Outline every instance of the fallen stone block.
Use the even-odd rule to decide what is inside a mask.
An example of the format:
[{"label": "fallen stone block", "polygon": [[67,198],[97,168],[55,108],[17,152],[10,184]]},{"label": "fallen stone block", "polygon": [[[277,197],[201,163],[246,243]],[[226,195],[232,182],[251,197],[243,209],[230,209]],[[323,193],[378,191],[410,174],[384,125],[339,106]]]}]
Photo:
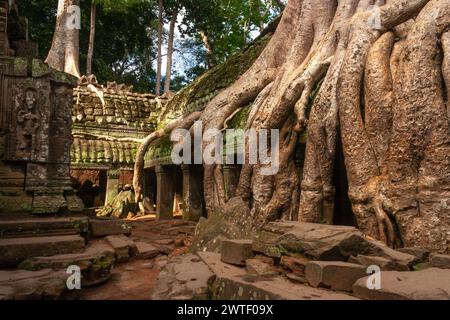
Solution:
[{"label": "fallen stone block", "polygon": [[223,262],[236,265],[245,266],[247,259],[253,258],[252,244],[252,240],[245,240],[239,239],[241,240],[223,240],[221,250],[221,258]]},{"label": "fallen stone block", "polygon": [[260,233],[254,240],[253,250],[264,254],[273,257],[281,258],[282,254],[291,255],[303,255],[314,260],[337,261],[347,261],[350,256],[370,251],[371,246],[370,242],[366,239],[360,231],[353,227],[341,226],[336,226],[297,222],[274,222],[266,225]]},{"label": "fallen stone block", "polygon": [[64,293],[67,289],[66,281],[69,275],[62,271],[56,272],[50,269],[44,269],[46,270],[34,271],[27,271],[23,270],[13,271],[0,271],[0,300],[54,300],[62,298]]},{"label": "fallen stone block", "polygon": [[377,241],[372,241],[368,239],[357,229],[353,227],[306,223],[300,222],[286,222],[274,222],[267,224],[259,234],[254,238],[253,250],[275,258],[281,258],[282,255],[289,255],[294,256],[301,255],[313,260],[326,261],[339,261],[346,262],[351,256],[364,255],[379,256],[387,258],[396,263],[407,266],[411,269],[418,260],[414,256],[396,251]]},{"label": "fallen stone block", "polygon": [[282,256],[280,263],[280,265],[286,269],[290,270],[293,274],[300,276],[304,276],[305,274],[305,270],[307,263],[311,261],[312,260],[302,257],[300,257]]},{"label": "fallen stone block", "polygon": [[205,300],[209,298],[208,285],[209,281],[214,275],[208,267],[197,255],[191,254],[185,255],[172,258],[162,269],[155,283],[151,297],[152,300]]},{"label": "fallen stone block", "polygon": [[210,299],[226,300],[321,300],[355,300],[356,298],[344,293],[338,293],[318,288],[314,288],[291,281],[282,276],[266,277],[262,277],[254,275],[249,275],[244,268],[222,262],[220,254],[209,252],[199,252],[198,255],[214,275],[209,282],[209,295]]},{"label": "fallen stone block", "polygon": [[431,268],[422,271],[410,272],[384,271],[380,274],[381,284],[380,289],[376,289],[372,290],[367,287],[368,277],[359,279],[353,286],[354,295],[362,299],[373,300],[450,300],[450,269],[445,269]]},{"label": "fallen stone block", "polygon": [[92,237],[105,237],[111,235],[118,235],[122,234],[126,235],[130,235],[132,227],[125,222],[121,220],[117,219],[102,219],[96,218],[94,219],[90,219],[90,229]]},{"label": "fallen stone block", "polygon": [[82,252],[85,247],[85,239],[78,235],[70,235],[66,236],[36,237],[4,239],[0,239],[0,267],[14,267],[18,265],[23,261],[29,258],[39,256],[49,256],[61,254],[76,253]]},{"label": "fallen stone block", "polygon": [[152,259],[158,256],[160,252],[160,250],[152,245],[144,242],[136,242],[137,256],[138,259]]},{"label": "fallen stone block", "polygon": [[278,275],[278,273],[274,266],[271,265],[264,262],[259,259],[248,259],[246,262],[246,268],[249,273],[261,276],[273,276]]},{"label": "fallen stone block", "polygon": [[419,261],[420,262],[425,262],[429,260],[430,252],[431,251],[425,248],[415,247],[404,247],[406,248],[401,248],[397,249],[397,251],[411,255],[415,256]]},{"label": "fallen stone block", "polygon": [[92,244],[82,253],[65,254],[46,257],[35,257],[26,260],[20,264],[19,268],[25,270],[34,271],[46,269],[59,270],[66,270],[70,266],[75,265],[79,267],[82,275],[81,282],[82,287],[94,286],[105,282],[111,277],[111,271],[115,261],[114,252],[110,247],[104,244]]},{"label": "fallen stone block", "polygon": [[444,269],[450,269],[450,255],[439,254],[435,254],[431,256],[430,262],[432,267]]},{"label": "fallen stone block", "polygon": [[128,261],[131,257],[135,255],[137,251],[136,244],[130,239],[124,235],[112,235],[105,238],[106,240],[111,246],[114,250],[115,253],[116,261],[120,263]]},{"label": "fallen stone block", "polygon": [[371,241],[371,248],[367,254],[368,255],[378,256],[386,258],[390,260],[393,265],[395,265],[395,269],[399,271],[405,270],[405,271],[409,270],[413,270],[414,265],[420,262],[416,256],[398,251],[391,248],[378,241]]},{"label": "fallen stone block", "polygon": [[308,263],[305,270],[306,278],[309,284],[314,287],[324,287],[339,291],[352,291],[352,286],[357,280],[366,276],[366,267],[356,264],[341,262],[313,261]]},{"label": "fallen stone block", "polygon": [[372,266],[378,266],[381,270],[386,271],[410,271],[408,265],[400,264],[387,258],[382,257],[372,256],[359,255],[356,257],[350,256],[349,263],[359,264],[367,267]]}]

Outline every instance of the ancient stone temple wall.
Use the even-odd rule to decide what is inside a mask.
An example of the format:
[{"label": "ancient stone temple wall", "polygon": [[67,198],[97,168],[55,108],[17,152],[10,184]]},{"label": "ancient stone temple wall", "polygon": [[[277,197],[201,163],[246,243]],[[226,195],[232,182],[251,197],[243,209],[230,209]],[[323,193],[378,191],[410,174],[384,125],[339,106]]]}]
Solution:
[{"label": "ancient stone temple wall", "polygon": [[159,111],[165,106],[167,100],[163,97],[157,98],[153,95],[132,92],[132,88],[112,82],[104,86],[98,84],[94,76],[83,77],[79,80],[79,84],[73,93],[73,102],[72,117],[73,125],[72,132],[74,139],[71,151],[71,176],[81,186],[89,181],[80,178],[87,175],[90,170],[102,171],[107,177],[107,182],[105,186],[97,185],[95,181],[91,181],[93,190],[100,188],[100,193],[106,194],[102,200],[104,204],[109,204],[124,186],[132,183],[132,172],[134,165],[134,161],[139,144],[139,140],[145,137],[156,129]]},{"label": "ancient stone temple wall", "polygon": [[[7,29],[6,25],[15,25],[6,20],[27,21],[19,16],[16,10],[9,10],[7,3],[2,2],[0,13],[0,44],[2,51],[0,55],[0,88],[1,92],[0,105],[0,213],[27,212],[38,214],[56,213],[67,210],[78,211],[82,209],[81,202],[74,195],[70,179],[70,148],[72,141],[71,128],[72,90],[76,83],[76,79],[69,75],[53,70],[41,61],[33,58],[33,51],[25,48],[36,48],[36,45],[29,41],[26,28]],[[21,42],[21,50],[14,49],[10,44]],[[19,56],[23,53],[29,53],[29,55]]]}]

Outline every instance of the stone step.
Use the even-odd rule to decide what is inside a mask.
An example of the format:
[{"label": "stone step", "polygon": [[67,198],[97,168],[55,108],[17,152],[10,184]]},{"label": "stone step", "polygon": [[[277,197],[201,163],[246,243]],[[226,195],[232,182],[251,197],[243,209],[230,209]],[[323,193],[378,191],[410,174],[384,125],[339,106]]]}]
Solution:
[{"label": "stone step", "polygon": [[10,239],[0,239],[0,268],[6,268],[15,267],[25,260],[29,258],[41,256],[49,256],[61,254],[78,253],[83,251],[85,247],[85,239],[78,235],[69,235],[65,236],[35,237],[16,238]]},{"label": "stone step", "polygon": [[68,267],[74,265],[80,267],[81,275],[82,275],[81,282],[82,288],[98,285],[105,282],[110,278],[112,269],[115,261],[114,250],[108,245],[100,242],[96,242],[89,245],[84,252],[80,253],[63,254],[45,257],[36,257],[25,260],[19,266],[20,269],[32,271],[36,271],[50,268],[54,270],[67,270]]},{"label": "stone step", "polygon": [[91,218],[90,221],[90,233],[92,237],[97,238],[104,237],[112,235],[131,235],[132,227],[124,221],[119,219],[103,218]]},{"label": "stone step", "polygon": [[44,236],[73,235],[78,235],[86,236],[89,230],[89,221],[87,217],[67,217],[62,218],[34,218],[24,219],[4,220],[0,220],[0,238],[18,238]]},{"label": "stone step", "polygon": [[28,300],[26,299],[39,300],[43,299],[50,300],[61,299],[67,290],[66,282],[69,275],[62,271],[56,272],[50,269],[46,269],[38,271],[27,271],[23,270],[11,271],[0,271],[0,300]]}]

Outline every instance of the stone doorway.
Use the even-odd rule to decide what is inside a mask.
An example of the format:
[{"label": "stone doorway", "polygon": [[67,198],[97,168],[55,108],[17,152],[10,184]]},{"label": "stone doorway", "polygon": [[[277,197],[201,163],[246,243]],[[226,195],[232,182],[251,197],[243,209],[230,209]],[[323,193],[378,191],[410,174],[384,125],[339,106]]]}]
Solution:
[{"label": "stone doorway", "polygon": [[76,193],[82,200],[86,208],[91,208],[100,207],[104,205],[106,196],[107,184],[107,170],[71,170],[70,174]]},{"label": "stone doorway", "polygon": [[156,175],[155,168],[144,169],[144,206],[146,213],[156,213],[157,193],[157,180]]}]

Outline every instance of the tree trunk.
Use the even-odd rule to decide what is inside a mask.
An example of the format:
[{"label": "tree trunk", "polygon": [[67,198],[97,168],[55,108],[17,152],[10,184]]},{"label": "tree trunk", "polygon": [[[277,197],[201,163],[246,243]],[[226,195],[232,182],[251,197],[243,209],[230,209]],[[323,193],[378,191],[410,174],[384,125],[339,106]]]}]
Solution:
[{"label": "tree trunk", "polygon": [[163,14],[164,8],[163,4],[163,0],[159,0],[158,11],[158,43],[157,64],[156,86],[155,92],[158,97],[161,93],[161,87],[162,67],[162,53],[163,31],[163,25],[164,27]]},{"label": "tree trunk", "polygon": [[172,67],[173,59],[174,43],[174,39],[175,29],[178,13],[178,7],[175,7],[174,11],[173,11],[170,23],[169,35],[168,42],[167,63],[166,68],[166,74],[164,86],[164,93],[166,93],[170,92],[171,79]]},{"label": "tree trunk", "polygon": [[[333,183],[337,143],[342,144],[349,187],[348,193],[358,228],[367,235],[393,246],[422,246],[437,252],[448,252],[450,247],[450,179],[449,106],[448,99],[450,40],[449,32],[450,2],[445,0],[290,0],[273,37],[253,66],[234,83],[211,100],[200,116],[204,129],[224,129],[224,122],[240,108],[251,105],[247,129],[280,129],[280,165],[278,173],[268,177],[262,174],[262,164],[244,164],[236,193],[249,207],[254,225],[258,227],[276,219],[298,220],[319,223],[333,223],[335,189]],[[204,195],[208,214],[226,211],[233,202],[224,195],[222,167],[218,165],[204,165]],[[297,177],[294,156],[298,135],[306,130],[308,134],[302,182]]]},{"label": "tree trunk", "polygon": [[[57,70],[66,72],[80,78],[79,65],[79,29],[72,26],[77,25],[70,22],[76,22],[78,18],[74,12],[68,12],[69,7],[74,6],[79,6],[79,0],[59,0],[57,14],[56,25],[51,48],[45,62],[51,67]],[[69,22],[69,18],[74,20]]]},{"label": "tree trunk", "polygon": [[92,72],[93,53],[94,51],[95,32],[96,16],[96,0],[92,0],[91,5],[90,26],[90,31],[89,44],[87,57],[86,74],[91,76]]},{"label": "tree trunk", "polygon": [[206,50],[206,60],[208,69],[210,69],[214,67],[215,65],[213,55],[213,50],[211,45],[206,31],[200,31],[200,35],[203,43]]}]

